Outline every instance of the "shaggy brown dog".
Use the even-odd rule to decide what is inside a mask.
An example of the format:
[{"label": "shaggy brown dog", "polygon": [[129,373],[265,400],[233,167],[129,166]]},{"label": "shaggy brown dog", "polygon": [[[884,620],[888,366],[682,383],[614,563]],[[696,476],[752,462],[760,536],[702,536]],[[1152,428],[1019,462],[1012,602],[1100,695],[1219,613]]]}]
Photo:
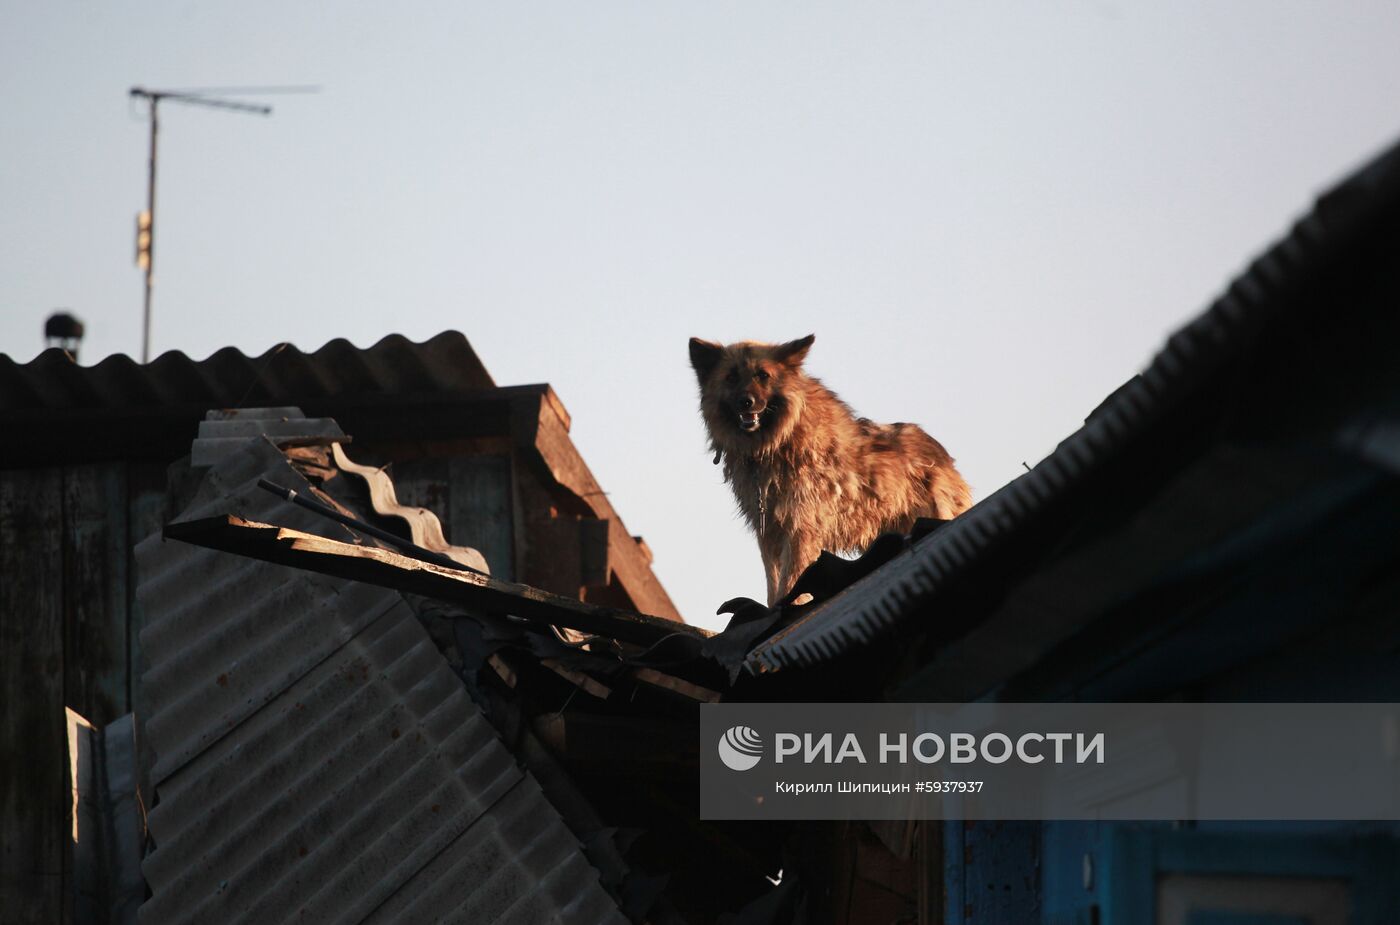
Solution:
[{"label": "shaggy brown dog", "polygon": [[879,424],[855,416],[849,407],[816,379],[806,374],[802,364],[815,337],[811,336],[779,345],[746,342],[724,345],[693,338],[689,342],[690,360],[699,380],[701,409],[715,456],[735,494],[741,512],[756,533],[765,570],[769,606],[779,602],[821,551],[861,552],[883,532],[908,532],[918,517],[950,519],[971,506],[970,490],[943,446],[914,424]]}]

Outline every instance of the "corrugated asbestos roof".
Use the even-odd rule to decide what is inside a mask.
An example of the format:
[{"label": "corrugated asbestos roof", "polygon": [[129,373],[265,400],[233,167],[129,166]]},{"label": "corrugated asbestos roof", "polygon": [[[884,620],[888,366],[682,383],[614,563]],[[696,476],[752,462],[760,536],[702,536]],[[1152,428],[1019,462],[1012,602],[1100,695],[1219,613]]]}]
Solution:
[{"label": "corrugated asbestos roof", "polygon": [[253,358],[234,348],[223,348],[199,362],[178,351],[167,352],[145,366],[124,355],[112,355],[93,366],[78,366],[59,348],[48,349],[24,365],[0,353],[0,412],[199,405],[205,408],[294,405],[322,398],[367,394],[386,395],[490,389],[494,383],[464,335],[450,330],[418,344],[400,335],[390,335],[364,350],[343,339],[334,339],[310,354],[286,343]]},{"label": "corrugated asbestos roof", "polygon": [[1034,518],[1054,498],[1087,479],[1125,447],[1148,431],[1163,414],[1220,370],[1289,299],[1385,215],[1400,209],[1400,145],[1396,145],[1319,199],[1313,211],[1296,224],[1290,234],[1254,262],[1209,309],[1171,337],[1147,369],[1107,398],[1083,426],[1033,469],[914,546],[752,650],[747,665],[758,671],[819,663],[866,642],[922,608],[956,576]]},{"label": "corrugated asbestos roof", "polygon": [[[185,922],[607,922],[625,921],[572,835],[531,777],[516,764],[399,593],[263,563],[152,536],[138,547],[139,597],[145,616],[142,640],[148,667],[142,681],[151,710],[144,729],[157,758],[152,775],[159,798],[148,819],[157,846],[143,867],[153,894],[140,911],[144,923]],[[270,443],[257,438],[210,470],[186,518],[230,512],[326,533],[328,524],[255,488],[261,475],[305,491],[307,486]]]}]

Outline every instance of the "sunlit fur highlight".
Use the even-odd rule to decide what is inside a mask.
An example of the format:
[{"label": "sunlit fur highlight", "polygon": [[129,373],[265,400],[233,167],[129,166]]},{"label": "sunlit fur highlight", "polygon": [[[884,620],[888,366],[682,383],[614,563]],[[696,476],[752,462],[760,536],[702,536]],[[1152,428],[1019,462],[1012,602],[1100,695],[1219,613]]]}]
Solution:
[{"label": "sunlit fur highlight", "polygon": [[[813,336],[781,344],[742,342],[724,345],[692,338],[689,353],[700,385],[700,407],[714,454],[734,492],[739,509],[757,536],[765,571],[770,606],[786,596],[801,573],[824,550],[861,553],[882,532],[908,532],[918,517],[950,519],[971,506],[971,492],[944,447],[913,423],[880,424],[855,416],[845,403],[802,367]],[[752,434],[741,429],[741,406],[746,398],[762,409],[760,428]]]}]

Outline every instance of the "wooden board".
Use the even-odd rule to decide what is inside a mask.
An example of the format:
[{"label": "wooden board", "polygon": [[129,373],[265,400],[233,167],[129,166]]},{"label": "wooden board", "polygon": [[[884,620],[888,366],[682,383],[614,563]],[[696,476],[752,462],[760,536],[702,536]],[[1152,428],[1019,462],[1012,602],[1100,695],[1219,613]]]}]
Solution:
[{"label": "wooden board", "polygon": [[165,537],[264,560],[426,596],[491,613],[508,614],[529,621],[571,628],[641,645],[650,645],[669,635],[684,634],[707,639],[709,631],[659,617],[581,602],[529,586],[500,581],[480,574],[441,567],[379,548],[353,545],[286,528],[226,516],[168,524]]}]

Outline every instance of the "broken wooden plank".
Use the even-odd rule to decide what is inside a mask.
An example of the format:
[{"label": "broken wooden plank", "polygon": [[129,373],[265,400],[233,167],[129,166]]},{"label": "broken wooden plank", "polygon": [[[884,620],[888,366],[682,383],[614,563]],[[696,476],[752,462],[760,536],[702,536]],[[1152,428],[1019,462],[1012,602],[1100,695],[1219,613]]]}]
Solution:
[{"label": "broken wooden plank", "polygon": [[703,638],[713,635],[701,628],[653,616],[579,601],[520,584],[505,582],[472,572],[446,568],[380,548],[354,545],[291,529],[244,520],[232,515],[168,524],[164,534],[167,538],[388,588],[418,594],[481,611],[513,615],[530,621],[567,627],[647,646],[665,636],[681,633]]},{"label": "broken wooden plank", "polygon": [[503,659],[497,654],[493,653],[488,657],[487,662],[493,669],[507,687],[513,689],[517,686],[518,677],[514,669]]},{"label": "broken wooden plank", "polygon": [[562,664],[558,659],[550,658],[544,658],[539,662],[542,666],[550,669],[566,680],[600,700],[606,700],[612,693],[611,688],[594,679],[586,674],[569,668]]},{"label": "broken wooden plank", "polygon": [[668,690],[696,701],[711,703],[720,702],[721,693],[675,676],[644,667],[635,669],[632,673],[636,679],[650,685]]},{"label": "broken wooden plank", "polygon": [[136,923],[138,908],[145,898],[146,884],[141,872],[141,861],[147,833],[142,811],[134,715],[129,713],[100,729],[70,707],[65,707],[68,749],[70,794],[67,831],[70,850],[70,920],[79,923]]}]

